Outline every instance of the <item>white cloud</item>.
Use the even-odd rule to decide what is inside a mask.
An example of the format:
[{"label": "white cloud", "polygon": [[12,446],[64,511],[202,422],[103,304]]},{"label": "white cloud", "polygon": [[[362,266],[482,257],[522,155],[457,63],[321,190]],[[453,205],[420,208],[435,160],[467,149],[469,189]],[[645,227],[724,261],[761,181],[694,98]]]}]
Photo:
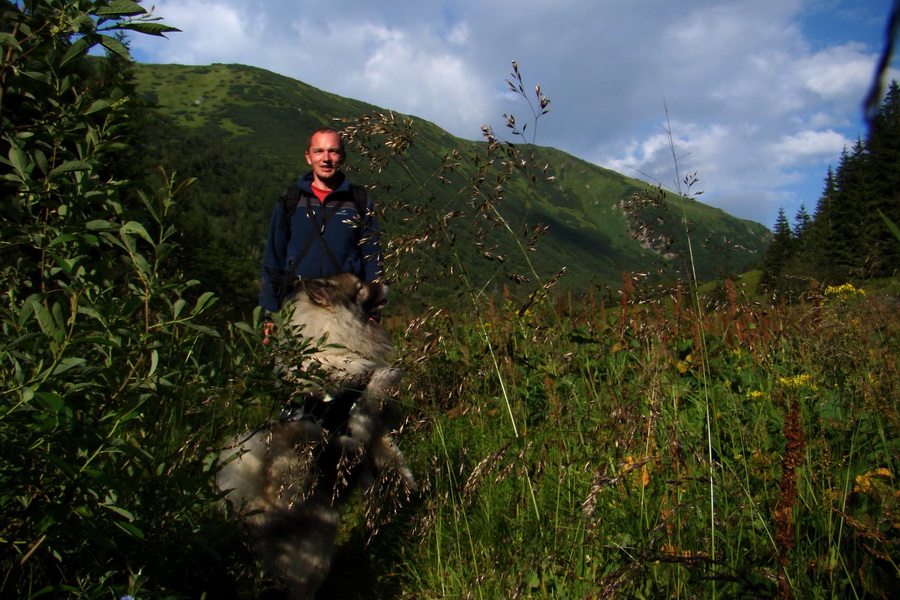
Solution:
[{"label": "white cloud", "polygon": [[825,50],[799,59],[796,64],[795,74],[805,87],[825,99],[849,100],[859,101],[859,90],[864,90],[870,84],[874,71],[876,56],[870,53],[864,53],[862,45],[854,43]]},{"label": "white cloud", "polygon": [[182,33],[172,33],[168,42],[145,36],[134,36],[132,45],[136,49],[157,54],[163,62],[190,64],[205,64],[211,62],[238,62],[254,52],[254,48],[265,35],[267,26],[263,15],[250,12],[245,4],[233,6],[212,0],[191,0],[180,2],[165,1],[156,3],[154,14],[163,17],[166,24],[180,29]]},{"label": "white cloud", "polygon": [[852,142],[841,134],[829,129],[824,131],[809,130],[801,131],[792,135],[784,136],[771,145],[770,149],[774,162],[780,166],[787,166],[805,163],[809,161],[824,161],[832,160],[841,153],[844,148],[851,146]]},{"label": "white cloud", "polygon": [[331,92],[428,119],[457,135],[476,139],[483,121],[504,133],[503,114],[511,113],[524,123],[532,114],[523,99],[504,91],[511,60],[518,60],[530,94],[538,82],[551,101],[551,113],[528,131],[538,131],[537,143],[559,148],[634,177],[640,170],[668,184],[673,181],[672,159],[663,127],[667,104],[682,170],[698,170],[704,190],[703,200],[743,217],[773,224],[779,201],[814,205],[820,192],[823,164],[836,162],[845,141],[860,136],[860,104],[869,84],[891,0],[834,0],[827,11],[807,0],[636,0],[630,2],[475,0],[437,0],[433,2],[345,0],[322,4],[277,0],[161,0],[155,13],[183,31],[164,41],[135,38],[133,47],[144,61],[197,63],[238,62],[273,70]]}]

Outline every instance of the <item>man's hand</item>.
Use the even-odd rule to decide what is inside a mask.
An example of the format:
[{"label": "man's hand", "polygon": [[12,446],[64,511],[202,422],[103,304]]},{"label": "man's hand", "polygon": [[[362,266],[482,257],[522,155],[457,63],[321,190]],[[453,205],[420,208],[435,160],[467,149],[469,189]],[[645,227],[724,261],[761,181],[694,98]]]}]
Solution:
[{"label": "man's hand", "polygon": [[263,326],[263,344],[265,345],[269,343],[270,339],[274,334],[276,327],[274,322],[270,321],[266,321]]}]

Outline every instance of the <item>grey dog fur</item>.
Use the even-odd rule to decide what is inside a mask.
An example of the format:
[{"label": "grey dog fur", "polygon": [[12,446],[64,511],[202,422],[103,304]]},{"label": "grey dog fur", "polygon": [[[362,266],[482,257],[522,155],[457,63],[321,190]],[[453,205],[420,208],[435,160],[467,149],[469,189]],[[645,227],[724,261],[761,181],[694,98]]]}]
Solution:
[{"label": "grey dog fur", "polygon": [[[267,569],[283,578],[291,600],[312,600],[330,568],[340,521],[340,503],[355,488],[367,490],[386,477],[396,477],[408,494],[416,485],[403,457],[389,436],[398,419],[393,390],[403,373],[389,364],[396,351],[385,329],[369,317],[384,305],[388,288],[380,283],[363,282],[348,273],[322,279],[300,280],[289,303],[290,325],[295,335],[327,342],[298,365],[283,366],[281,377],[325,399],[348,390],[359,390],[344,431],[328,432],[310,420],[284,420],[268,423],[251,435],[238,437],[233,445],[220,453],[216,482],[249,530],[257,553]],[[314,385],[300,377],[314,368],[324,373],[324,378]]]}]

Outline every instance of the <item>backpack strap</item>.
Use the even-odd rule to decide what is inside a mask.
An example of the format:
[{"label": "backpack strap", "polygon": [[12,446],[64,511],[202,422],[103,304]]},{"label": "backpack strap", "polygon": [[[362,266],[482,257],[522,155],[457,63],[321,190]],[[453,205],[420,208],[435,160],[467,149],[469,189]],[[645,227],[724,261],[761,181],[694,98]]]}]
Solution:
[{"label": "backpack strap", "polygon": [[365,187],[353,184],[351,184],[350,188],[353,195],[356,208],[361,219],[364,219],[368,212],[368,200],[367,191]]},{"label": "backpack strap", "polygon": [[278,203],[281,207],[283,211],[283,218],[281,222],[281,228],[286,231],[288,237],[290,237],[290,221],[292,216],[296,210],[301,196],[301,191],[298,186],[294,185],[285,189],[278,199]]}]

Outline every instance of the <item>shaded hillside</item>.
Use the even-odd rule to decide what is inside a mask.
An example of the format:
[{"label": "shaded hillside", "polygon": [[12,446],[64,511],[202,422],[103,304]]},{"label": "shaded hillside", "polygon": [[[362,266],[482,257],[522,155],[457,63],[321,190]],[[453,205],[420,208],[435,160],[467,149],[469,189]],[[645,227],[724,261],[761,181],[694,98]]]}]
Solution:
[{"label": "shaded hillside", "polygon": [[[695,262],[700,279],[743,270],[758,260],[771,235],[763,225],[740,220],[698,202],[669,196],[661,203],[633,202],[635,194],[652,192],[645,183],[596,166],[552,148],[497,145],[457,139],[431,123],[394,114],[367,104],[327,93],[292,79],[253,67],[215,64],[210,66],[136,65],[138,90],[172,120],[149,157],[200,180],[183,204],[196,253],[206,248],[196,239],[218,246],[203,263],[210,270],[217,255],[232,264],[213,279],[239,276],[239,282],[253,278],[275,194],[307,169],[303,156],[308,132],[323,125],[354,126],[358,133],[348,168],[359,171],[353,178],[368,184],[385,212],[382,218],[386,238],[395,241],[397,263],[388,263],[394,278],[411,285],[419,279],[430,283],[420,293],[444,298],[447,291],[434,281],[444,272],[466,270],[471,287],[497,290],[513,281],[545,282],[566,267],[560,286],[579,293],[594,285],[618,285],[622,271],[661,272],[673,278],[687,254],[682,209],[689,220]],[[547,226],[534,252],[523,252],[542,225]],[[242,298],[253,291],[248,288],[235,292]],[[413,253],[408,239],[419,236]],[[394,152],[398,143],[405,152]]]}]

